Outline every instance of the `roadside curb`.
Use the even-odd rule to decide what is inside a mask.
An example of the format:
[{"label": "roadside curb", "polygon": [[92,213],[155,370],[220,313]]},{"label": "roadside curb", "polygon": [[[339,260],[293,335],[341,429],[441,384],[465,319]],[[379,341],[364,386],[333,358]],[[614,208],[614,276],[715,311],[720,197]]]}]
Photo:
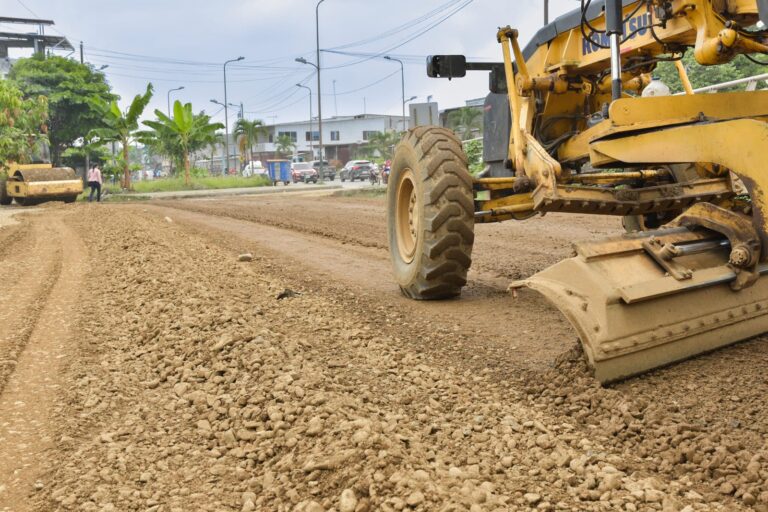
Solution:
[{"label": "roadside curb", "polygon": [[[202,198],[225,196],[254,195],[288,194],[293,193],[303,193],[321,191],[342,190],[342,185],[322,185],[317,187],[305,188],[275,187],[269,186],[248,188],[228,189],[218,189],[191,191],[165,192],[144,193],[135,195],[143,199],[153,200],[164,199],[179,199]],[[114,194],[113,197],[131,197],[131,194]]]}]

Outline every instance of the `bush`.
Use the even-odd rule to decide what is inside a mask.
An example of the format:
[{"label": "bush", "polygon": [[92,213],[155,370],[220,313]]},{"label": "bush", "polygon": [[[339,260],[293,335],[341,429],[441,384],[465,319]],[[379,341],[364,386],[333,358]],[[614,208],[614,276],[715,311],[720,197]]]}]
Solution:
[{"label": "bush", "polygon": [[190,176],[194,178],[200,178],[207,177],[209,174],[207,169],[196,167],[192,167],[190,170]]},{"label": "bush", "polygon": [[475,175],[482,171],[484,167],[484,163],[482,159],[483,153],[483,141],[480,139],[473,139],[463,143],[465,152],[468,158],[469,168],[471,174]]}]

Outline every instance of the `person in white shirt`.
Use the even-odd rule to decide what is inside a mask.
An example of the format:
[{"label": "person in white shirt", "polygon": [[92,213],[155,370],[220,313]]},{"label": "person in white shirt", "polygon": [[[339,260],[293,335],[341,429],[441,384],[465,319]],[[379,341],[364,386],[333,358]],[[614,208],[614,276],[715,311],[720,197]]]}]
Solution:
[{"label": "person in white shirt", "polygon": [[98,166],[94,164],[89,171],[87,176],[88,184],[90,188],[90,193],[88,201],[90,202],[93,200],[94,190],[97,194],[97,202],[100,202],[101,196],[102,176],[101,171]]}]

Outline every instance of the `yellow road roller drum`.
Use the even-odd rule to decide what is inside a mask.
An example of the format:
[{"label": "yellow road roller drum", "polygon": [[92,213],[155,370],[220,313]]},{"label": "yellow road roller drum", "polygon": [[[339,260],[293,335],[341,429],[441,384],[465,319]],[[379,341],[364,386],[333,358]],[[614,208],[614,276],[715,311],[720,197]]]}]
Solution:
[{"label": "yellow road roller drum", "polygon": [[78,178],[73,168],[61,167],[54,168],[49,164],[33,164],[25,165],[11,164],[0,198],[0,204],[9,205],[14,199],[19,205],[27,206],[50,201],[63,201],[67,203],[73,203],[83,191],[82,179]]}]

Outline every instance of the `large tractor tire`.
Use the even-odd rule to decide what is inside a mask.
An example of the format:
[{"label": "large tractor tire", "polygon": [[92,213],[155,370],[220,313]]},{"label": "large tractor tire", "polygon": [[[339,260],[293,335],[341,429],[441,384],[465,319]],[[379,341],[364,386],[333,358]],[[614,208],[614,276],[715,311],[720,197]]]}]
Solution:
[{"label": "large tractor tire", "polygon": [[474,238],[474,203],[471,178],[461,143],[452,131],[436,127],[420,127],[410,131],[397,146],[391,169],[390,184],[388,188],[388,233],[390,252],[396,279],[404,295],[417,300],[443,299],[458,296],[466,282]]}]

